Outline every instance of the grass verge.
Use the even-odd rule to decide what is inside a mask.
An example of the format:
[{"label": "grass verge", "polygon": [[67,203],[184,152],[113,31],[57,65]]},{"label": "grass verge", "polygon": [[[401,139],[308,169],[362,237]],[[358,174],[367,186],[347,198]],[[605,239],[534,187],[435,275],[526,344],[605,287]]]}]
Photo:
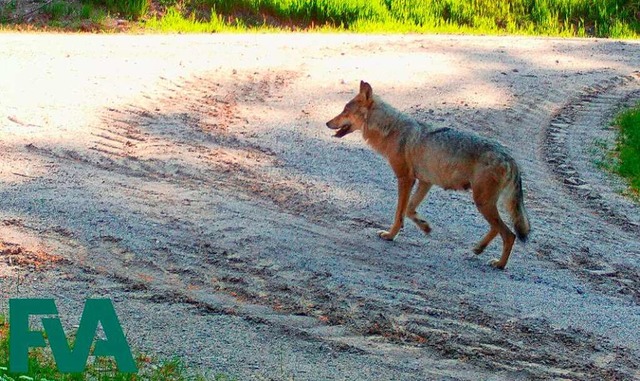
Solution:
[{"label": "grass verge", "polygon": [[157,381],[184,381],[188,380],[203,381],[207,380],[220,381],[234,381],[235,379],[220,374],[210,377],[189,375],[182,361],[177,359],[161,362],[142,354],[136,355],[136,360],[139,371],[137,374],[127,374],[118,372],[114,361],[109,358],[98,358],[88,364],[85,373],[65,374],[58,372],[52,356],[48,353],[38,348],[31,350],[29,354],[29,372],[25,374],[14,374],[8,372],[9,355],[8,351],[9,345],[9,326],[4,316],[0,315],[0,381],[14,381],[18,380],[39,381],[83,381],[87,380],[106,381],[136,381],[140,380]]},{"label": "grass verge", "polygon": [[613,169],[624,178],[628,180],[632,191],[635,196],[640,196],[640,102],[636,106],[626,110],[617,116],[614,123],[619,129],[619,133],[616,145],[613,153],[616,158]]},{"label": "grass verge", "polygon": [[[389,33],[438,33],[509,34],[594,37],[637,38],[640,34],[640,0],[513,0],[507,1],[481,0],[88,0],[49,0],[39,10],[40,18],[29,16],[27,23],[38,23],[42,26],[75,30],[97,29],[110,31],[128,29],[164,32],[191,32],[195,33],[228,31],[317,30]],[[25,21],[24,12],[17,9],[17,3],[42,3],[35,0],[0,0],[0,23],[11,25]]]},{"label": "grass verge", "polygon": [[[632,38],[640,36],[640,2],[625,0],[603,0],[596,5],[592,0],[513,0],[509,1],[477,0],[317,0],[310,1],[289,0],[165,0],[169,12],[152,16],[153,22],[144,26],[152,30],[171,31],[171,25],[180,27],[177,31],[184,32],[199,31],[200,26],[188,26],[206,21],[222,24],[233,30],[261,29],[320,30],[388,33],[435,33],[510,34],[572,36],[586,36]],[[177,16],[189,21],[180,23],[174,22]],[[162,21],[167,15],[172,19],[171,24]]]}]

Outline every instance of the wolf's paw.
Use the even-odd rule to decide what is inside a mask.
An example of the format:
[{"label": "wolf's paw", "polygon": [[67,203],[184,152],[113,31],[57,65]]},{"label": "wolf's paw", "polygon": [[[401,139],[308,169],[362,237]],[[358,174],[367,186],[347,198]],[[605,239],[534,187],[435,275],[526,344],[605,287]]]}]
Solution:
[{"label": "wolf's paw", "polygon": [[[479,255],[485,251],[486,246],[481,246],[479,245],[474,247],[473,252],[477,255]],[[492,261],[489,262],[493,262],[493,259]]]},{"label": "wolf's paw", "polygon": [[493,259],[489,261],[489,263],[492,267],[503,270],[504,269],[506,264],[502,264],[499,259]]},{"label": "wolf's paw", "polygon": [[393,235],[387,231],[381,230],[382,231],[378,231],[378,236],[383,239],[389,241],[393,241],[395,237],[395,235]]},{"label": "wolf's paw", "polygon": [[423,222],[416,222],[417,226],[426,234],[429,234],[432,230],[432,229],[429,224],[425,221],[421,221]]},{"label": "wolf's paw", "polygon": [[418,227],[420,229],[426,234],[429,234],[432,230],[428,222],[424,219],[419,216],[415,213],[411,214],[413,215],[409,215],[409,217]]}]

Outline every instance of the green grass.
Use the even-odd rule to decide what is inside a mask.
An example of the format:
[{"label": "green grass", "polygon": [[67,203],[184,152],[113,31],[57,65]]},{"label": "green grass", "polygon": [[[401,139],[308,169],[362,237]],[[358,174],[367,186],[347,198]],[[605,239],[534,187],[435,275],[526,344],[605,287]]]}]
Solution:
[{"label": "green grass", "polygon": [[[83,25],[76,20],[61,23],[71,15],[78,19],[88,19],[96,23],[94,8],[102,10],[97,16],[138,20],[131,28],[164,32],[210,32],[260,30],[324,30],[357,32],[434,33],[511,34],[563,36],[586,36],[624,38],[637,38],[640,34],[640,0],[431,0],[79,0],[72,2],[54,0],[45,12],[49,14],[48,22],[72,28],[76,25]],[[8,0],[0,8],[0,22],[10,22],[10,15],[15,9],[15,0]]]},{"label": "green grass", "polygon": [[59,21],[65,18],[73,15],[77,11],[77,7],[65,1],[59,0],[55,0],[43,6],[43,11],[51,17],[51,20]]},{"label": "green grass", "polygon": [[619,133],[614,153],[617,158],[613,167],[615,171],[628,180],[631,188],[633,192],[636,196],[640,195],[640,102],[636,106],[621,113],[616,119],[614,123],[619,129]]},{"label": "green grass", "polygon": [[155,17],[146,21],[145,28],[155,31],[164,32],[177,32],[200,33],[226,32],[239,31],[243,31],[247,28],[241,23],[233,23],[229,21],[225,22],[221,16],[212,11],[208,20],[196,19],[195,14],[186,17],[175,7],[170,7],[162,18]]},{"label": "green grass", "polygon": [[80,0],[84,4],[91,4],[95,6],[101,6],[105,7],[107,11],[115,15],[132,20],[136,20],[146,15],[150,8],[151,0]]},{"label": "green grass", "polygon": [[0,24],[8,23],[13,21],[12,16],[16,9],[17,4],[16,3],[17,0],[11,0],[9,1],[0,3]]},{"label": "green grass", "polygon": [[85,372],[80,374],[63,374],[57,371],[51,355],[39,348],[32,349],[29,354],[29,372],[25,374],[13,374],[8,372],[9,355],[8,351],[9,327],[4,316],[0,315],[0,380],[5,381],[11,380],[54,381],[83,381],[87,380],[106,381],[137,381],[141,380],[158,381],[183,381],[190,380],[203,381],[207,380],[222,381],[234,381],[235,379],[220,374],[210,377],[205,377],[200,375],[190,376],[182,361],[177,359],[161,362],[155,360],[145,355],[139,354],[136,359],[137,365],[139,370],[138,374],[126,374],[117,372],[115,362],[108,358],[99,358],[88,364]]},{"label": "green grass", "polygon": [[618,0],[514,0],[508,1],[478,0],[187,0],[177,2],[165,0],[166,4],[172,6],[179,5],[183,17],[194,20],[206,20],[212,14],[221,20],[241,18],[247,27],[270,25],[282,28],[305,29],[323,27],[359,32],[454,32],[500,34],[523,34],[569,36],[636,37],[640,34],[640,1]]}]

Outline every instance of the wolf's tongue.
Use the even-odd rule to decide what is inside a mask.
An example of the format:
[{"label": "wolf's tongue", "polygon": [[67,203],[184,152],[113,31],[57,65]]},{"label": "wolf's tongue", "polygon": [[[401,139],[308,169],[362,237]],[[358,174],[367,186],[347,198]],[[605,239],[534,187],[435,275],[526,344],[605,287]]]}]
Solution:
[{"label": "wolf's tongue", "polygon": [[335,133],[334,137],[340,138],[344,136],[350,132],[351,125],[348,125],[341,128]]}]

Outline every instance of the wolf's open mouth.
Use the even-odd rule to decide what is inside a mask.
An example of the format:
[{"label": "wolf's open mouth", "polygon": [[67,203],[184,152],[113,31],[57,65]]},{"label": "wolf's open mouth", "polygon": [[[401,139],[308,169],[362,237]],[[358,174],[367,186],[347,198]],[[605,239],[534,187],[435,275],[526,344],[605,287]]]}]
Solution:
[{"label": "wolf's open mouth", "polygon": [[335,134],[334,137],[336,137],[340,138],[346,135],[351,132],[351,124],[347,124],[339,129]]}]

